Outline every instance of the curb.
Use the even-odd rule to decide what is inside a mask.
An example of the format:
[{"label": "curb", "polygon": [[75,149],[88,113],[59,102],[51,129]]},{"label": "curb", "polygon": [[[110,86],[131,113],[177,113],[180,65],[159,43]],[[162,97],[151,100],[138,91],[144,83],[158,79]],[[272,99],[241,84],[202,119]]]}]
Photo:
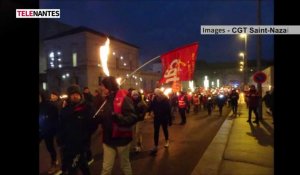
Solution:
[{"label": "curb", "polygon": [[231,131],[233,124],[233,118],[232,120],[228,119],[232,115],[232,111],[231,111],[226,118],[224,122],[210,144],[197,164],[191,174],[192,175],[218,175],[220,166],[223,160],[223,158],[224,152],[227,146],[227,144]]}]

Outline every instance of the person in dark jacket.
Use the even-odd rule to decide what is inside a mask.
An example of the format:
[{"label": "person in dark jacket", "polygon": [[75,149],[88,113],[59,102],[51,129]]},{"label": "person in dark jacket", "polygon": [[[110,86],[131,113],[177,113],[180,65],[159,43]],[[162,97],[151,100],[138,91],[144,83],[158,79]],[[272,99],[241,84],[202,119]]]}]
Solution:
[{"label": "person in dark jacket", "polygon": [[217,99],[217,104],[219,109],[219,113],[221,117],[222,115],[222,111],[224,104],[225,106],[226,100],[226,96],[224,94],[220,94],[218,95],[216,101]]},{"label": "person in dark jacket", "polygon": [[49,170],[48,171],[49,174],[54,173],[57,169],[58,171],[58,166],[57,153],[54,146],[54,138],[56,134],[57,130],[58,122],[58,109],[54,104],[50,102],[50,95],[51,94],[46,91],[41,94],[41,102],[39,106],[39,125],[40,143],[43,139],[45,141],[46,147],[51,157],[51,166]]},{"label": "person in dark jacket", "polygon": [[[95,104],[96,99],[94,97],[91,93],[88,87],[84,87],[83,90],[83,98],[85,102],[86,103],[91,106],[92,106],[93,109],[97,108],[96,107],[92,105],[96,105]],[[92,127],[89,134],[89,139],[88,146],[89,150],[88,148],[87,153],[88,164],[91,165],[89,164],[93,163],[94,159],[93,158],[91,148],[90,150],[91,144],[91,139],[93,134],[97,128],[96,125],[93,129]]]},{"label": "person in dark jacket", "polygon": [[237,111],[238,105],[239,95],[236,90],[237,89],[233,89],[229,97],[230,98],[230,102],[233,113],[233,115],[237,116],[235,115],[237,115]]},{"label": "person in dark jacket", "polygon": [[249,111],[248,118],[247,122],[251,122],[251,117],[252,111],[254,112],[255,116],[255,121],[252,122],[258,124],[259,124],[258,113],[258,112],[259,98],[260,98],[258,93],[254,85],[251,85],[250,88],[250,90],[248,94],[247,95],[248,103],[249,107]]},{"label": "person in dark jacket", "polygon": [[72,174],[72,175],[76,173],[79,168],[83,175],[91,175],[88,165],[87,150],[89,150],[89,137],[90,131],[94,124],[92,118],[94,112],[91,106],[84,102],[82,94],[78,85],[71,85],[67,90],[68,94],[68,98],[66,106],[61,110],[60,117],[60,122],[58,136],[59,145],[62,150],[62,175]]},{"label": "person in dark jacket", "polygon": [[164,135],[165,139],[165,143],[164,147],[167,148],[169,147],[169,141],[168,124],[171,124],[171,109],[170,104],[168,99],[163,93],[160,89],[156,88],[154,92],[155,95],[153,101],[152,101],[148,110],[148,112],[149,112],[153,111],[154,115],[154,142],[155,146],[154,147],[149,154],[154,155],[157,153],[158,142],[159,140],[159,133],[160,125],[162,125]]},{"label": "person in dark jacket", "polygon": [[132,101],[127,95],[127,90],[125,94],[124,91],[119,89],[119,86],[116,81],[115,77],[111,76],[104,78],[101,82],[100,87],[102,95],[105,96],[105,100],[98,110],[99,112],[94,115],[97,120],[101,124],[103,132],[103,163],[101,175],[111,174],[112,169],[114,165],[115,159],[118,152],[121,168],[125,175],[132,175],[132,170],[131,165],[129,157],[130,147],[132,140],[132,126],[137,122],[137,118]]},{"label": "person in dark jacket", "polygon": [[270,107],[271,109],[271,95],[269,91],[266,91],[266,93],[262,99],[263,102],[264,100],[265,104],[266,108],[267,108],[267,112],[272,115],[271,111]]},{"label": "person in dark jacket", "polygon": [[206,105],[207,103],[208,116],[211,116],[211,114],[213,110],[213,100],[211,95],[209,95],[207,99]]},{"label": "person in dark jacket", "polygon": [[52,91],[50,97],[50,101],[57,107],[59,114],[61,110],[62,109],[62,105],[63,101],[61,100],[58,92],[54,91]]},{"label": "person in dark jacket", "polygon": [[94,97],[91,93],[88,87],[84,87],[83,91],[83,95],[84,99],[87,103],[91,103],[92,104],[94,100]]},{"label": "person in dark jacket", "polygon": [[133,102],[136,114],[138,117],[138,121],[134,127],[135,141],[136,145],[135,150],[137,152],[141,152],[142,148],[142,130],[144,125],[144,121],[145,115],[147,111],[147,105],[143,99],[142,101],[142,97],[141,95],[137,90],[133,90],[131,93],[131,97]]}]

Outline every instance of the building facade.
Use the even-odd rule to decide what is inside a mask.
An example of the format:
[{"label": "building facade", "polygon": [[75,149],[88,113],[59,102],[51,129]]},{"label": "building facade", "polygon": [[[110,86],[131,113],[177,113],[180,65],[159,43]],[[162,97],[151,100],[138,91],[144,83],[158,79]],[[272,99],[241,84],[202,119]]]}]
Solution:
[{"label": "building facade", "polygon": [[78,27],[62,33],[49,37],[44,40],[44,54],[47,55],[47,85],[49,90],[55,90],[61,92],[61,93],[66,92],[66,88],[72,84],[77,84],[82,87],[89,87],[91,91],[98,89],[99,81],[105,76],[100,61],[100,54],[99,50],[100,46],[104,45],[108,37],[110,40],[110,49],[107,63],[110,75],[121,78],[126,80],[121,87],[126,89],[131,87],[139,89],[150,89],[152,86],[152,80],[155,81],[160,78],[158,74],[140,72],[130,77],[129,76],[138,66],[139,52],[139,48],[136,46],[113,37],[114,36],[109,36],[91,29],[84,27]]}]

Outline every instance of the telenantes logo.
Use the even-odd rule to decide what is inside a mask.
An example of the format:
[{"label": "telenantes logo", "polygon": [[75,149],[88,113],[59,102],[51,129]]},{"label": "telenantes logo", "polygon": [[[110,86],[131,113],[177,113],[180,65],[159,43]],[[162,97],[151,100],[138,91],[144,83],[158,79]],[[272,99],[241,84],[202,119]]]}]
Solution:
[{"label": "telenantes logo", "polygon": [[16,18],[60,18],[60,9],[16,9]]}]

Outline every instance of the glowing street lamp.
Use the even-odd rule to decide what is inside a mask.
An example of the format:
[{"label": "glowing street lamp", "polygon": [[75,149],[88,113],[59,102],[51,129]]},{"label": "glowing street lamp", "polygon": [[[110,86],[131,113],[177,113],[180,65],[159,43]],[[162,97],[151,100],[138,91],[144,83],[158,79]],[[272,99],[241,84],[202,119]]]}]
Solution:
[{"label": "glowing street lamp", "polygon": [[247,60],[246,56],[247,58],[247,36],[248,38],[247,34],[244,33],[240,35],[240,38],[244,39],[244,52],[242,58],[243,56],[244,66],[244,85],[248,84],[247,83],[247,68],[248,70],[247,66],[248,67]]},{"label": "glowing street lamp", "polygon": [[242,57],[243,61],[240,62],[241,66],[240,67],[240,71],[243,72],[244,70],[244,76],[243,74],[244,78],[243,76],[244,81],[244,85],[248,84],[247,83],[246,78],[247,80],[246,69],[246,65],[245,54],[246,53],[242,52],[238,55],[241,57]]},{"label": "glowing street lamp", "polygon": [[209,81],[207,76],[205,76],[204,85],[205,90],[207,90],[209,87]]},{"label": "glowing street lamp", "polygon": [[239,56],[243,58],[244,61],[245,54],[242,52],[241,53],[240,51]]}]

